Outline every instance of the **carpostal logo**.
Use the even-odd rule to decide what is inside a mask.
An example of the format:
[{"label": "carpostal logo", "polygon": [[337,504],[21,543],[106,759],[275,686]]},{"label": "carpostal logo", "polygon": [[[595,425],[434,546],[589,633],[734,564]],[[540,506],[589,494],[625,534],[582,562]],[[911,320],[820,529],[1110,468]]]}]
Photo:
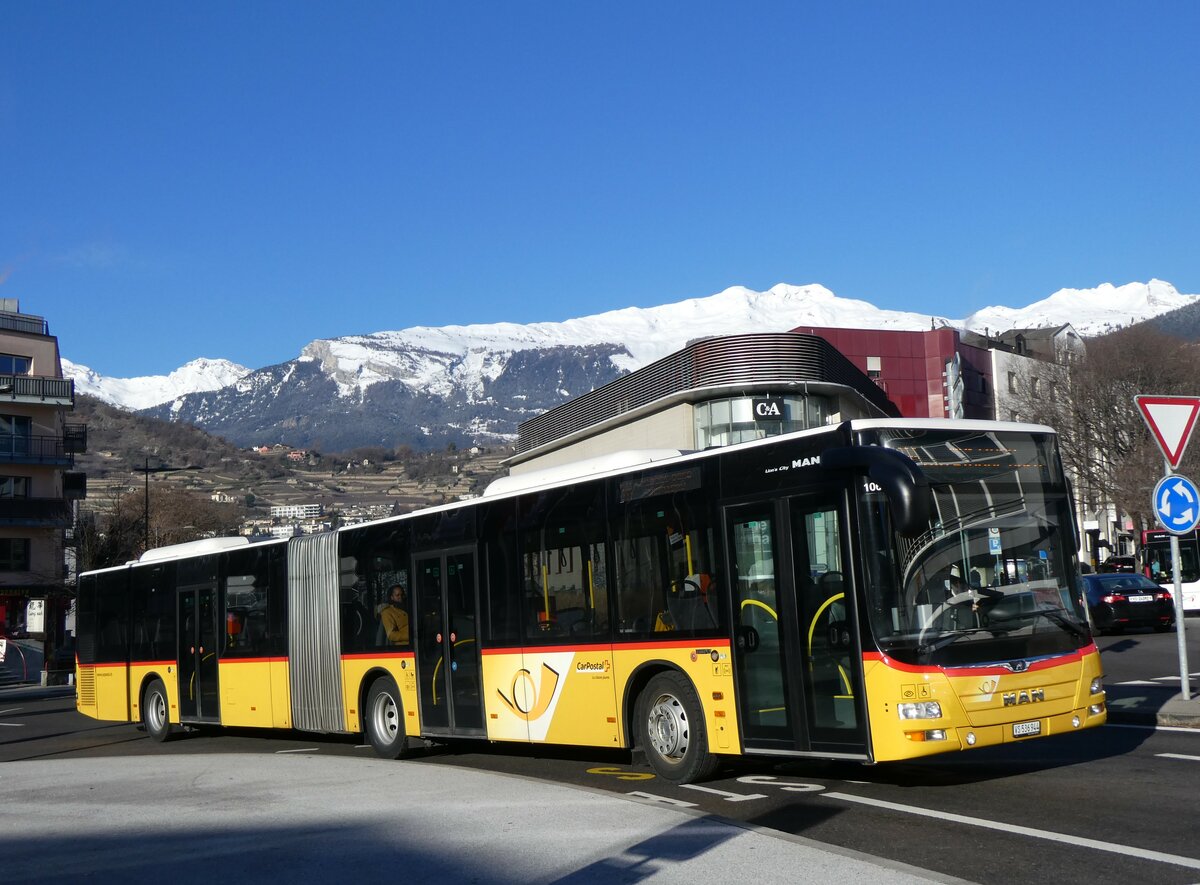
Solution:
[{"label": "carpostal logo", "polygon": [[587,673],[607,673],[611,668],[611,662],[607,659],[599,662],[591,661],[581,661],[576,664],[576,672]]},{"label": "carpostal logo", "polygon": [[509,696],[497,689],[500,698],[518,717],[528,722],[541,718],[550,708],[560,677],[560,673],[544,662],[541,667],[540,686],[534,679],[530,671],[523,668],[515,672]]}]

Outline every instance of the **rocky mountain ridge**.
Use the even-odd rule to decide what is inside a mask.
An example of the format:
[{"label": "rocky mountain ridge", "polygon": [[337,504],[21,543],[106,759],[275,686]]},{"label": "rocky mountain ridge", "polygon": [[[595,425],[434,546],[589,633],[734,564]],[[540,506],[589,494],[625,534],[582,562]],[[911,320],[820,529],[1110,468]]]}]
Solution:
[{"label": "rocky mountain ridge", "polygon": [[990,307],[959,321],[921,313],[883,310],[863,301],[839,297],[823,287],[778,285],[762,293],[736,286],[714,295],[651,308],[629,308],[557,323],[420,327],[310,342],[296,359],[245,373],[223,385],[177,395],[141,411],[146,415],[193,424],[240,445],[281,443],[332,450],[371,445],[435,448],[450,444],[511,442],[520,422],[679,349],[689,341],[706,335],[785,330],[801,326],[922,330],[936,325],[990,332],[1070,323],[1083,335],[1099,334],[1200,302],[1200,296],[1179,294],[1169,283],[1153,280],[1118,287],[1107,284],[1090,290],[1064,289],[1023,309]]}]

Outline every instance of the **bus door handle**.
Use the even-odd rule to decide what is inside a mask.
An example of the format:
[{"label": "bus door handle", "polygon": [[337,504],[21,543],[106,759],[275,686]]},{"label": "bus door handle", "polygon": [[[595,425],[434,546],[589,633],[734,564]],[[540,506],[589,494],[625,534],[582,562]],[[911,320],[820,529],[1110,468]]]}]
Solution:
[{"label": "bus door handle", "polygon": [[737,628],[736,637],[737,646],[739,650],[747,653],[756,651],[759,647],[760,641],[759,633],[754,627],[746,625],[742,625]]}]

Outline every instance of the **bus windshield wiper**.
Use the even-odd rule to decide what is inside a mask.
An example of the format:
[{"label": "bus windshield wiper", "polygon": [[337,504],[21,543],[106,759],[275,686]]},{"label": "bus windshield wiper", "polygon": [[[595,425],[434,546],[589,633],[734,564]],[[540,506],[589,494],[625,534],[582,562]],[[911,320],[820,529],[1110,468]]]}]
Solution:
[{"label": "bus windshield wiper", "polygon": [[1088,637],[1088,632],[1083,625],[1065,616],[1066,608],[1050,608],[1048,609],[1034,609],[1016,614],[997,618],[990,618],[988,623],[1002,623],[1022,620],[1037,616],[1045,617],[1066,630],[1079,639]]},{"label": "bus windshield wiper", "polygon": [[916,650],[918,654],[928,654],[953,644],[964,637],[977,634],[981,632],[991,632],[988,628],[978,627],[964,629],[943,635],[932,643],[918,644]]}]

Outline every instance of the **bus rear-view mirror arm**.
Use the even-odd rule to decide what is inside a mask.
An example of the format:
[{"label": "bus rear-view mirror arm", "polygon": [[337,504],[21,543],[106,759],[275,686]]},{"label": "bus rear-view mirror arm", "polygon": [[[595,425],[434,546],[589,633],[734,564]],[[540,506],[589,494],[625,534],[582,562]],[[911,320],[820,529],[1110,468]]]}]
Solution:
[{"label": "bus rear-view mirror arm", "polygon": [[900,534],[910,537],[918,536],[928,530],[933,510],[933,499],[928,479],[915,462],[901,452],[879,446],[844,446],[825,450],[820,456],[823,468],[863,470],[869,479],[881,487],[888,498],[892,508],[894,524]]}]

